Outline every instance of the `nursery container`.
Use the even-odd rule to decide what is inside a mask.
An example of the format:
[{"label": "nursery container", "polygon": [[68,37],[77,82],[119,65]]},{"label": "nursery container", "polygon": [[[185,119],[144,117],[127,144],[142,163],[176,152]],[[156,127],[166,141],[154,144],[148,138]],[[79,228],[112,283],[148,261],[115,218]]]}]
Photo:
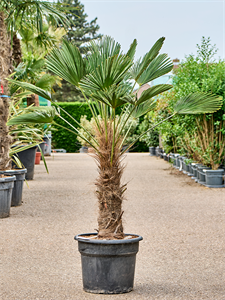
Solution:
[{"label": "nursery container", "polygon": [[6,177],[0,177],[0,218],[4,218],[9,217],[10,213],[11,202],[12,196],[12,190],[14,186],[14,182],[16,178],[15,176],[8,176]]},{"label": "nursery container", "polygon": [[150,156],[156,156],[156,148],[154,147],[149,147]]},{"label": "nursery container", "polygon": [[197,178],[194,180],[197,182],[199,182],[200,178],[200,171],[201,173],[203,169],[207,168],[207,167],[201,164],[197,164]]},{"label": "nursery container", "polygon": [[51,156],[51,138],[52,138],[51,134],[49,134],[43,138],[44,142],[45,142],[44,153],[45,156]]},{"label": "nursery container", "polygon": [[40,164],[41,156],[41,152],[36,152],[35,160],[35,164]]},{"label": "nursery container", "polygon": [[206,181],[205,185],[206,187],[215,188],[220,188],[225,187],[225,184],[223,183],[224,169],[213,170],[207,169],[209,170],[205,169],[204,168],[204,172],[206,176]]},{"label": "nursery container", "polygon": [[37,146],[34,146],[34,147],[27,149],[17,153],[18,156],[23,166],[27,169],[27,174],[26,172],[25,179],[28,180],[33,180],[34,176],[35,157],[36,156]]},{"label": "nursery container", "polygon": [[198,183],[203,184],[201,185],[205,185],[206,181],[205,173],[204,170],[210,170],[211,168],[203,166],[199,166],[198,169]]},{"label": "nursery container", "polygon": [[103,240],[83,239],[82,236],[86,237],[96,235],[96,233],[78,235],[74,238],[78,241],[78,248],[81,255],[83,287],[86,292],[102,294],[114,294],[130,292],[133,288],[136,257],[139,247],[139,243],[142,239],[142,236],[130,234],[131,236],[135,236],[135,238],[118,240]]},{"label": "nursery container", "polygon": [[200,165],[202,166],[202,164],[198,163],[192,163],[192,167],[193,175],[191,178],[192,180],[193,178],[196,182],[197,178],[197,166]]},{"label": "nursery container", "polygon": [[182,170],[184,174],[187,174],[188,173],[187,166],[184,160],[182,162]]},{"label": "nursery container", "polygon": [[160,157],[160,153],[161,155],[162,150],[158,145],[156,148],[156,156],[159,157]]},{"label": "nursery container", "polygon": [[193,176],[193,170],[191,162],[189,165],[188,163],[188,171],[187,175],[189,176]]},{"label": "nursery container", "polygon": [[88,153],[88,147],[84,146],[82,146],[79,150],[80,153]]},{"label": "nursery container", "polygon": [[4,175],[11,176],[15,176],[14,186],[12,192],[11,206],[20,206],[22,203],[22,198],[23,186],[25,178],[25,174],[27,173],[27,169],[12,169],[14,170],[9,170],[3,171],[4,173]]}]

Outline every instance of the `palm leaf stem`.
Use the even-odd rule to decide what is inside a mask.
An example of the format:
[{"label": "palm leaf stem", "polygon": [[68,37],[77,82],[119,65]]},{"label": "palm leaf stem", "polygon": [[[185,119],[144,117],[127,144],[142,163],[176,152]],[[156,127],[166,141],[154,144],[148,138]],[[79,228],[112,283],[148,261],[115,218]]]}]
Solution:
[{"label": "palm leaf stem", "polygon": [[116,126],[116,118],[115,107],[113,110],[113,139],[112,144],[111,159],[111,165],[112,167],[114,152],[115,142]]},{"label": "palm leaf stem", "polygon": [[122,155],[134,145],[139,139],[149,131],[153,129],[162,123],[171,118],[178,113],[175,113],[171,115],[165,119],[161,121],[144,132],[135,139],[135,141],[130,144],[126,149],[121,152],[121,156]]},{"label": "palm leaf stem", "polygon": [[[53,103],[57,105],[55,106],[57,106],[67,115],[78,125],[92,138],[97,145],[98,145],[97,139],[96,141],[91,134],[74,118],[65,110],[55,102]],[[76,128],[72,126],[71,123],[67,122],[71,127]],[[58,117],[60,117],[62,120],[63,116],[62,118],[59,114]]]},{"label": "palm leaf stem", "polygon": [[86,96],[82,88],[80,86],[79,88],[80,90],[90,109],[94,118],[99,131],[101,134],[101,130],[98,118],[94,112],[94,111],[90,103],[86,97]]},{"label": "palm leaf stem", "polygon": [[120,114],[119,117],[118,121],[116,125],[116,132],[119,127],[119,123],[120,125],[121,119],[122,121],[125,115],[124,110],[128,108],[126,107],[128,106],[124,105]]},{"label": "palm leaf stem", "polygon": [[[51,123],[56,126],[58,126],[68,131],[69,131],[78,136],[88,143],[90,146],[96,150],[96,152],[98,152],[100,156],[101,156],[101,155],[97,148],[89,141],[84,137],[83,136],[78,133],[80,132],[75,132],[72,130],[66,127],[55,122]],[[63,121],[67,122],[71,127],[71,124],[65,120]]]},{"label": "palm leaf stem", "polygon": [[122,128],[120,128],[119,132],[117,136],[118,136],[116,143],[116,145],[118,141],[120,136],[121,136],[123,130],[127,122],[132,114],[136,107],[135,105],[128,114],[126,120],[125,118],[125,122],[123,122]]},{"label": "palm leaf stem", "polygon": [[46,162],[44,155],[41,148],[39,144],[37,145],[40,151],[42,159],[44,163],[45,167],[47,173],[49,174],[48,168]]},{"label": "palm leaf stem", "polygon": [[119,147],[120,149],[123,145],[125,140],[126,140],[127,136],[129,133],[132,126],[132,121],[122,141]]},{"label": "palm leaf stem", "polygon": [[106,142],[107,144],[108,138],[107,123],[108,118],[107,107],[107,106],[103,104],[101,104],[104,109],[104,118],[105,130]]}]

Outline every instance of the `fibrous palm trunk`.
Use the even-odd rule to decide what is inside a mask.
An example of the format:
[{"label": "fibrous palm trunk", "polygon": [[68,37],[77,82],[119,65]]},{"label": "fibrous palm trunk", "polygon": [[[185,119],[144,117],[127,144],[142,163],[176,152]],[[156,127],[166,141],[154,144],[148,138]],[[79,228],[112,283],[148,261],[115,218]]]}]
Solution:
[{"label": "fibrous palm trunk", "polygon": [[9,75],[11,70],[11,52],[9,40],[4,18],[4,13],[0,10],[0,78],[1,82],[0,97],[0,170],[4,170],[10,167],[10,162],[9,153],[11,138],[9,134],[8,126],[6,125],[8,117],[9,111],[9,98],[7,97],[8,93],[8,83],[6,79]]},{"label": "fibrous palm trunk", "polygon": [[124,168],[121,164],[121,156],[119,148],[117,144],[114,149],[113,158],[111,162],[111,156],[113,136],[113,122],[108,122],[107,130],[107,134],[105,134],[105,125],[101,126],[101,133],[98,132],[95,137],[99,144],[99,153],[94,154],[96,161],[97,159],[99,176],[95,183],[97,187],[96,194],[98,199],[99,205],[98,228],[98,238],[109,239],[120,239],[124,238],[123,230],[122,217],[123,213],[122,208],[122,204],[124,196],[124,192],[126,189],[126,184],[121,184],[121,178]]},{"label": "fibrous palm trunk", "polygon": [[21,61],[22,61],[22,57],[21,46],[20,40],[17,36],[15,32],[13,35],[13,43],[12,52],[13,64],[14,66],[18,66]]}]

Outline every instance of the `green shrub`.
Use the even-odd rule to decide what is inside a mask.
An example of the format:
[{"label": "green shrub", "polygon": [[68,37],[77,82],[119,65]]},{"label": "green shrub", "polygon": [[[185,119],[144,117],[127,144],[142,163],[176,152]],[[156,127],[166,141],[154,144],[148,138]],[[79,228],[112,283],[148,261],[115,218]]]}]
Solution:
[{"label": "green shrub", "polygon": [[[78,152],[78,151],[81,146],[77,139],[77,136],[73,133],[63,128],[56,126],[54,131],[52,133],[52,137],[53,147],[57,149],[62,148],[67,150],[67,152]],[[79,121],[82,115],[86,115],[88,120],[90,120],[92,116],[91,112],[87,103],[81,102],[58,102],[57,104],[70,114],[73,118]],[[61,116],[65,119],[69,121],[74,127],[78,128],[77,124],[68,116],[62,110],[61,112]],[[59,118],[56,118],[55,120],[57,124],[61,125],[69,129],[71,129],[71,127],[65,122]]]}]

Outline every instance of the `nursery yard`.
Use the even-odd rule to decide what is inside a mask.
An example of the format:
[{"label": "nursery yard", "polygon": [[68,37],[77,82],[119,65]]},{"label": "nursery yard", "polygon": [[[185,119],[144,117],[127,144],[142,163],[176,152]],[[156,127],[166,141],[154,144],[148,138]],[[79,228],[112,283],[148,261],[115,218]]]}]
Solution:
[{"label": "nursery yard", "polygon": [[21,207],[11,208],[11,217],[4,219],[0,219],[1,237],[1,286],[0,295],[2,300],[34,300],[43,299],[47,300],[118,299],[159,299],[174,300],[178,299],[193,300],[207,299],[224,300],[225,296],[225,189],[209,189],[193,182],[190,178],[175,171],[171,174],[168,163],[144,153],[131,153],[126,155],[124,162],[127,166],[124,175],[124,181],[129,182],[128,186],[127,199],[124,204],[124,225],[126,233],[136,233],[143,236],[137,258],[134,291],[128,294],[114,295],[96,295],[83,292],[82,287],[81,267],[80,256],[74,236],[79,233],[94,232],[97,225],[97,200],[95,199],[93,182],[97,175],[96,165],[92,158],[86,154],[55,154],[47,159],[50,174],[46,174],[43,162],[35,167],[35,179],[29,182],[29,188],[24,184],[23,203]]}]

